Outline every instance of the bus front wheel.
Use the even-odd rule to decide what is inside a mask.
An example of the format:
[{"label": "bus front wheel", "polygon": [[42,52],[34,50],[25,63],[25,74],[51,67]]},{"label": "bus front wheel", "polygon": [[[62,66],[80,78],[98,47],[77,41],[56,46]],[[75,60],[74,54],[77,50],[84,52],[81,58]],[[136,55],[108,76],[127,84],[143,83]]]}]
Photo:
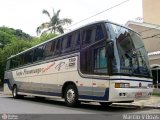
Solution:
[{"label": "bus front wheel", "polygon": [[78,105],[78,92],[76,87],[74,86],[76,85],[70,85],[66,87],[64,98],[65,98],[65,102],[67,105],[68,106],[73,107],[77,105]]}]

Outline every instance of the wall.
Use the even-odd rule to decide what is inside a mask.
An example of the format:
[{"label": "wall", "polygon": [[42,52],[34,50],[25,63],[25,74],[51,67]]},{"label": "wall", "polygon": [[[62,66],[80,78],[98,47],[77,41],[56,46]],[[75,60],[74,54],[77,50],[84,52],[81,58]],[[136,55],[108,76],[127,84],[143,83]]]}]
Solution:
[{"label": "wall", "polygon": [[143,21],[149,23],[156,24],[160,25],[160,0],[142,0],[142,3],[143,7],[142,5],[143,9]]}]

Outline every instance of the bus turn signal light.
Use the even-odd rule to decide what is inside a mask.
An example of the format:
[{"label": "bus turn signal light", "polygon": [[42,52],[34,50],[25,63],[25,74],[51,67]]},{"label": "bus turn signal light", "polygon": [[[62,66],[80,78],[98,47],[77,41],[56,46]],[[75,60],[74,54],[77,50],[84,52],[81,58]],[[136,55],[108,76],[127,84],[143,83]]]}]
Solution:
[{"label": "bus turn signal light", "polygon": [[115,88],[129,88],[130,84],[128,83],[115,83]]}]

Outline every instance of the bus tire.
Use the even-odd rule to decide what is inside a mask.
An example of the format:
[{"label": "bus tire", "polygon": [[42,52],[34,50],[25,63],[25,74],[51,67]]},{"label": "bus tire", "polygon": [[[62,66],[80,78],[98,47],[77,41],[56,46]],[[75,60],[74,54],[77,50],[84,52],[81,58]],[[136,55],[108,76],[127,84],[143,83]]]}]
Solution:
[{"label": "bus tire", "polygon": [[23,98],[25,96],[21,95],[18,95],[18,89],[16,85],[14,85],[12,90],[12,94],[13,98],[17,99],[18,98]]},{"label": "bus tire", "polygon": [[45,100],[45,97],[37,96],[35,96],[35,99],[41,101]]},{"label": "bus tire", "polygon": [[105,108],[109,107],[112,103],[110,102],[99,102],[101,106]]},{"label": "bus tire", "polygon": [[12,94],[13,98],[18,98],[18,93],[17,95],[18,92],[17,87],[18,86],[14,85],[12,90]]},{"label": "bus tire", "polygon": [[71,85],[73,84],[69,85],[66,87],[64,96],[66,105],[70,107],[74,107],[78,105],[79,101],[78,100],[78,92],[76,87],[74,86],[76,85]]}]

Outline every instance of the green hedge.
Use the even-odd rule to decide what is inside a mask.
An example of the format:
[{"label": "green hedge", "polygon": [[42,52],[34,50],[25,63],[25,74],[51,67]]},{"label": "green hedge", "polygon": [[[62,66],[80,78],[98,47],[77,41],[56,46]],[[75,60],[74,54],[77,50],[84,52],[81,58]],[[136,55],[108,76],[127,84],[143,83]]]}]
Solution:
[{"label": "green hedge", "polygon": [[160,93],[154,93],[151,95],[160,96]]}]

